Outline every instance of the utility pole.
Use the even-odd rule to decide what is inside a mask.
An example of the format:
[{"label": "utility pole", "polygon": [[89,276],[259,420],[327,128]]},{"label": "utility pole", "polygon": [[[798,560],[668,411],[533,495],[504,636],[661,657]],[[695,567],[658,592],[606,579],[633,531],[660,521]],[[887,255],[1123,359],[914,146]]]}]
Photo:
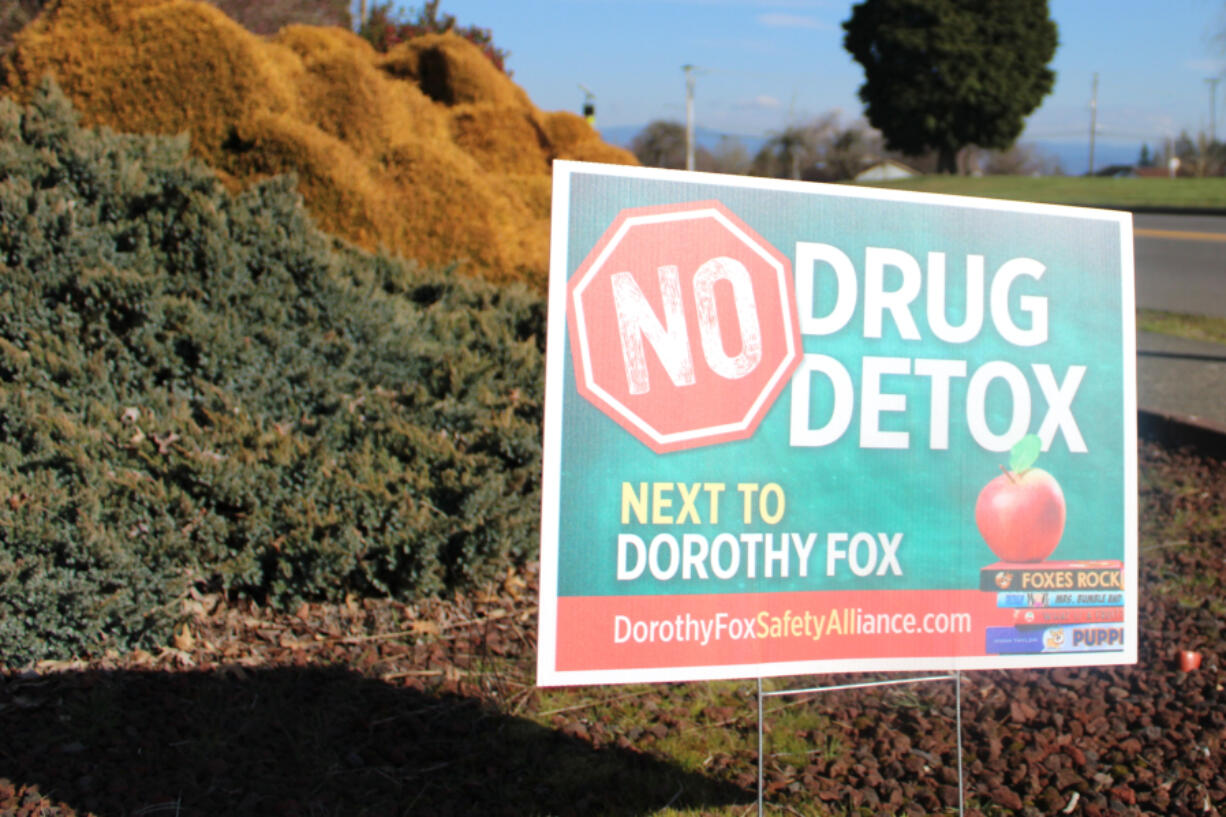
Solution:
[{"label": "utility pole", "polygon": [[367,0],[360,0],[359,13],[359,30],[366,25],[368,15]]},{"label": "utility pole", "polygon": [[1092,88],[1092,94],[1090,106],[1091,115],[1089,141],[1089,170],[1088,175],[1093,176],[1094,172],[1094,156],[1095,148],[1097,103],[1098,85],[1098,72],[1093,73]]},{"label": "utility pole", "polygon": [[1209,144],[1211,148],[1216,142],[1216,89],[1220,79],[1219,77],[1212,77],[1205,80],[1209,87]]},{"label": "utility pole", "polygon": [[694,74],[695,66],[691,64],[681,66],[686,76],[686,169],[691,171],[695,170],[693,103],[695,81]]}]

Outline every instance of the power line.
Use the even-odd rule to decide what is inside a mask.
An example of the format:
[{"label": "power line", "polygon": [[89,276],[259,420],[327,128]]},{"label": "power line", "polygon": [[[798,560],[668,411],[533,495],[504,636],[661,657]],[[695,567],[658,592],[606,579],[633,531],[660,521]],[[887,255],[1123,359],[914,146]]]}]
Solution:
[{"label": "power line", "polygon": [[[1145,140],[1162,139],[1168,135],[1168,131],[1135,131],[1119,129],[1098,125],[1095,130],[1098,140],[1118,138],[1124,138]],[[1026,131],[1020,138],[1021,141],[1067,137],[1082,136],[1085,132],[1084,128],[1072,128],[1061,130]]]}]

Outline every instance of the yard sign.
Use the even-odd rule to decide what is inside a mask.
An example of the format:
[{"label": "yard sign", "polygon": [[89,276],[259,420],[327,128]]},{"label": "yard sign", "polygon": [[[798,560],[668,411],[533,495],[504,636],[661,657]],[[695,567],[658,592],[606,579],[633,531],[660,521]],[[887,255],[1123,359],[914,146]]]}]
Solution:
[{"label": "yard sign", "polygon": [[1137,655],[1135,350],[1131,217],[1118,212],[555,161],[546,382],[538,681],[544,685],[728,678],[844,671],[965,669],[1132,663]]}]

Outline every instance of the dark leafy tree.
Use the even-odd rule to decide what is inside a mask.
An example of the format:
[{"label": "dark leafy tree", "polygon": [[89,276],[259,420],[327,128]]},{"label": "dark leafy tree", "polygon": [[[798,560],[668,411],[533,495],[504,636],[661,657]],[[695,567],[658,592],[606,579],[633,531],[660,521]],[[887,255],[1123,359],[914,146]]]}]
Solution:
[{"label": "dark leafy tree", "polygon": [[[215,6],[248,30],[261,35],[273,34],[286,25],[299,24],[352,28],[349,0],[208,0]],[[31,21],[52,0],[0,0],[0,55],[8,48],[15,34]]]},{"label": "dark leafy tree", "polygon": [[685,168],[686,148],[685,126],[680,122],[665,120],[656,120],[651,122],[633,138],[629,146],[631,151],[642,164],[649,167],[680,169]]},{"label": "dark leafy tree", "polygon": [[1203,132],[1194,138],[1186,130],[1174,142],[1172,155],[1179,160],[1178,174],[1201,177],[1222,175],[1226,167],[1226,144],[1218,141],[1210,142]]},{"label": "dark leafy tree", "polygon": [[1062,175],[1063,171],[1058,158],[1045,152],[1033,145],[1025,144],[1015,144],[1004,150],[986,150],[973,147],[963,159],[963,166],[987,175],[1042,176]]},{"label": "dark leafy tree", "polygon": [[862,0],[844,24],[846,49],[864,68],[866,81],[858,91],[870,122],[884,134],[889,147],[910,155],[932,150],[938,151],[940,172],[956,172],[956,153],[967,144],[1003,150],[1015,141],[1026,119],[1053,87],[1054,73],[1047,67],[1058,45],[1057,25],[1050,19],[1047,0]]},{"label": "dark leafy tree", "polygon": [[[642,164],[649,167],[673,169],[684,169],[686,165],[686,141],[685,126],[680,122],[668,120],[653,120],[631,140],[629,149]],[[694,149],[695,171],[745,175],[751,171],[751,161],[745,146],[738,137],[724,133],[712,149],[696,144]]]},{"label": "dark leafy tree", "polygon": [[851,179],[883,153],[881,134],[860,123],[854,123],[848,126],[836,128],[833,132],[822,162],[825,177],[830,180],[842,180]]},{"label": "dark leafy tree", "polygon": [[[673,169],[684,169],[686,165],[686,135],[685,126],[680,122],[668,120],[654,120],[635,136],[630,145],[630,150],[644,166]],[[696,151],[696,168],[706,160],[705,150],[697,146]]]},{"label": "dark leafy tree", "polygon": [[749,173],[751,166],[751,161],[746,148],[742,141],[733,135],[722,135],[718,143],[709,155],[710,167],[706,168],[698,164],[698,159],[700,154],[696,154],[696,164],[701,169],[708,169],[713,172],[743,175]]},{"label": "dark leafy tree", "polygon": [[837,113],[829,112],[803,123],[793,124],[778,132],[774,132],[754,157],[753,172],[757,175],[813,181],[836,181],[850,179],[883,154],[880,134],[858,121],[845,125],[841,124]]},{"label": "dark leafy tree", "polygon": [[0,5],[0,58],[9,49],[16,34],[36,17],[49,0],[4,0]]},{"label": "dark leafy tree", "polygon": [[789,125],[781,131],[774,132],[754,157],[753,172],[757,175],[779,178],[800,179],[808,175],[821,158],[824,144],[836,123],[836,115],[827,114],[806,123]]},{"label": "dark leafy tree", "polygon": [[273,34],[286,25],[299,24],[326,26],[336,26],[348,29],[353,26],[348,0],[209,0],[237,22],[252,32],[263,35]]},{"label": "dark leafy tree", "polygon": [[452,32],[477,45],[498,69],[510,75],[505,65],[510,53],[495,46],[490,30],[471,25],[467,26],[458,26],[454,15],[446,14],[440,15],[438,11],[440,0],[428,0],[421,9],[404,18],[392,2],[375,3],[370,9],[358,32],[380,51],[386,51],[404,41],[426,34]]}]

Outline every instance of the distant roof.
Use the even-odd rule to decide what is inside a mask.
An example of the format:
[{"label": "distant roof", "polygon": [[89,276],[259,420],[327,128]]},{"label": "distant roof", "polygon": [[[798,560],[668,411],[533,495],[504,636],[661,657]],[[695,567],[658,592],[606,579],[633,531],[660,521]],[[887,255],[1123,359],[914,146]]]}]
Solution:
[{"label": "distant roof", "polygon": [[878,180],[909,177],[921,175],[919,171],[912,167],[894,159],[884,159],[872,164],[855,175],[854,180]]}]

